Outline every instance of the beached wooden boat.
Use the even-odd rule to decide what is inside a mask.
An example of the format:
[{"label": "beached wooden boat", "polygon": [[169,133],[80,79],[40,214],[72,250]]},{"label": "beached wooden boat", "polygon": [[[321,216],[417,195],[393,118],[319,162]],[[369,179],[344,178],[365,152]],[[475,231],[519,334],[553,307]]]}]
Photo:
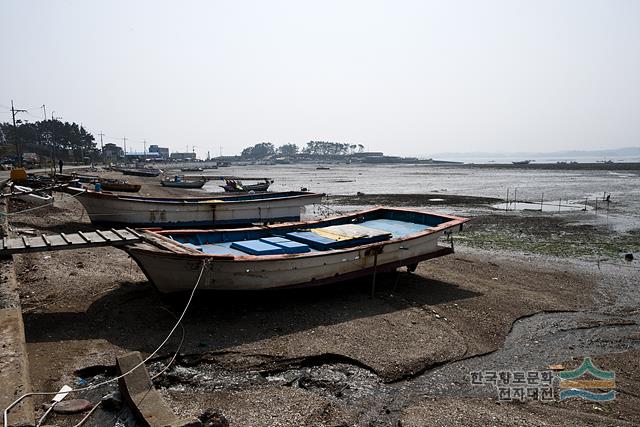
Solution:
[{"label": "beached wooden boat", "polygon": [[157,177],[162,171],[158,169],[144,168],[137,168],[133,169],[121,169],[121,172],[125,175],[137,176],[146,177]]},{"label": "beached wooden boat", "polygon": [[184,188],[193,189],[202,188],[207,181],[204,179],[192,180],[184,179],[184,177],[179,177],[177,176],[173,178],[166,178],[160,182],[162,186],[176,188]]},{"label": "beached wooden boat", "polygon": [[244,224],[295,221],[300,220],[300,208],[305,205],[319,203],[325,194],[302,192],[285,192],[233,195],[228,195],[180,198],[154,198],[85,190],[69,187],[65,191],[75,195],[87,212],[92,223],[97,224],[124,224],[134,226],[179,227],[213,227],[231,224]]},{"label": "beached wooden boat", "polygon": [[53,202],[53,197],[49,195],[40,193],[36,190],[30,187],[21,186],[17,185],[13,185],[11,197],[25,201],[39,206],[49,204]]},{"label": "beached wooden boat", "polygon": [[273,182],[273,180],[264,179],[264,182],[260,182],[255,184],[244,184],[239,180],[225,179],[225,185],[219,186],[227,192],[248,192],[252,191],[257,192],[262,192],[267,191],[269,187]]},{"label": "beached wooden boat", "polygon": [[223,290],[251,290],[323,284],[394,269],[405,265],[412,272],[419,262],[452,253],[453,247],[438,245],[438,240],[449,233],[461,230],[466,218],[395,208],[375,208],[369,210],[325,220],[284,224],[272,226],[221,230],[181,230],[145,231],[141,233],[145,242],[131,245],[124,248],[138,264],[150,281],[163,293],[192,289],[204,265],[203,275],[198,289]]},{"label": "beached wooden boat", "polygon": [[114,180],[99,180],[102,190],[108,191],[131,192],[137,192],[141,189],[141,185],[137,184],[132,184],[125,182]]}]

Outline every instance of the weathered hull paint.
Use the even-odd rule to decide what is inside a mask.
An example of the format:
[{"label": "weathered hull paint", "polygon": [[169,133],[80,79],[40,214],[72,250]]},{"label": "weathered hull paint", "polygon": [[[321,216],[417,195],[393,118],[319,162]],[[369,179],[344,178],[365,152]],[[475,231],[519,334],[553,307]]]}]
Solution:
[{"label": "weathered hull paint", "polygon": [[134,246],[126,249],[141,268],[147,277],[157,288],[160,292],[167,293],[192,289],[195,284],[205,259],[210,258],[204,270],[199,289],[217,290],[255,290],[299,286],[306,286],[335,281],[370,273],[375,269],[382,271],[405,265],[411,265],[423,260],[452,253],[452,248],[444,248],[437,244],[438,240],[446,230],[404,240],[398,240],[324,253],[283,256],[265,256],[254,259],[216,259],[207,255],[197,256],[150,250]]},{"label": "weathered hull paint", "polygon": [[211,200],[150,199],[112,196],[102,197],[92,192],[86,192],[76,196],[87,212],[92,223],[97,224],[121,224],[140,227],[174,227],[215,226],[229,224],[242,224],[300,220],[300,210],[304,205],[319,203],[324,195],[311,193],[300,195],[251,200],[215,200],[216,196],[210,196]]}]

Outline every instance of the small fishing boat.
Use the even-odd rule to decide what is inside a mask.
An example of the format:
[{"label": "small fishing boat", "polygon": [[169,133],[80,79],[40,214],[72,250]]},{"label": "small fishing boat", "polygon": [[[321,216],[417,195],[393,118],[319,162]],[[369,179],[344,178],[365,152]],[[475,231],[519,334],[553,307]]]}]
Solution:
[{"label": "small fishing boat", "polygon": [[101,178],[96,175],[86,175],[74,173],[68,174],[57,173],[49,175],[54,180],[60,182],[66,182],[77,181],[83,183],[91,183],[97,180]]},{"label": "small fishing boat", "polygon": [[260,182],[255,184],[250,184],[244,185],[241,180],[225,179],[225,185],[219,186],[227,192],[263,192],[267,191],[269,187],[273,182],[273,180],[265,179],[264,182]]},{"label": "small fishing boat", "polygon": [[35,204],[39,206],[49,204],[53,202],[53,197],[49,195],[37,192],[37,191],[30,187],[21,186],[17,185],[13,185],[11,197]]},{"label": "small fishing boat", "polygon": [[202,172],[203,170],[203,168],[197,167],[190,167],[186,168],[181,168],[181,171],[184,172]]},{"label": "small fishing boat", "polygon": [[421,261],[453,253],[453,247],[439,245],[439,239],[461,229],[467,218],[396,208],[376,208],[324,220],[238,229],[210,230],[142,231],[143,242],[127,246],[123,249],[135,260],[149,280],[163,293],[191,290],[203,271],[198,289],[219,290],[250,290],[317,285],[395,269],[404,265],[412,272]]},{"label": "small fishing boat", "polygon": [[125,175],[137,176],[146,177],[157,177],[162,171],[158,169],[146,168],[136,168],[132,169],[121,169],[121,172]]},{"label": "small fishing boat", "polygon": [[176,176],[173,178],[167,178],[160,181],[161,185],[166,187],[181,188],[195,189],[202,188],[207,180],[203,178],[204,179],[193,180],[183,179],[185,178],[180,176]]},{"label": "small fishing boat", "polygon": [[84,207],[92,223],[97,224],[122,224],[145,227],[215,227],[223,225],[238,224],[268,223],[290,221],[298,221],[300,217],[300,210],[304,205],[320,203],[324,194],[305,192],[284,192],[213,196],[177,198],[153,198],[67,187],[63,191],[73,194]]},{"label": "small fishing boat", "polygon": [[138,184],[131,184],[125,181],[115,180],[106,180],[104,179],[99,181],[101,186],[102,190],[108,191],[131,192],[139,192],[142,186]]}]

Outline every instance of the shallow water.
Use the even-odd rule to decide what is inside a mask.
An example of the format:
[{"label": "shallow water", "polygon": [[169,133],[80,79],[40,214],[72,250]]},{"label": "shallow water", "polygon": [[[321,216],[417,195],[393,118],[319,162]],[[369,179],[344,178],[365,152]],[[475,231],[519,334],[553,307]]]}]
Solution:
[{"label": "shallow water", "polygon": [[[536,170],[475,168],[459,166],[331,164],[329,170],[316,170],[316,164],[295,164],[297,165],[247,166],[234,166],[204,172],[210,175],[265,176],[276,180],[269,190],[276,191],[299,190],[304,187],[311,191],[326,193],[330,195],[363,193],[368,194],[451,194],[500,198],[512,200],[516,197],[518,201],[539,204],[542,198],[557,207],[558,201],[567,201],[584,206],[585,197],[592,205],[598,197],[601,207],[604,194],[610,194],[612,211],[640,219],[640,177],[636,171],[578,170]],[[213,192],[222,191],[219,181],[209,181],[202,191]]]}]

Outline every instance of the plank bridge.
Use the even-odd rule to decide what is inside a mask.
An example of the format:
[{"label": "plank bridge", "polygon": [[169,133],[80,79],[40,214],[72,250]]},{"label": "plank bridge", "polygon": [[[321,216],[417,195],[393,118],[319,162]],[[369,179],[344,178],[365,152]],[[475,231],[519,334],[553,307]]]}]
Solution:
[{"label": "plank bridge", "polygon": [[142,237],[138,232],[130,228],[123,229],[98,230],[86,232],[79,231],[74,233],[61,233],[48,235],[42,234],[39,236],[23,236],[12,238],[2,237],[0,249],[0,256],[4,256],[23,253],[87,248],[103,246],[119,246],[142,242]]}]

